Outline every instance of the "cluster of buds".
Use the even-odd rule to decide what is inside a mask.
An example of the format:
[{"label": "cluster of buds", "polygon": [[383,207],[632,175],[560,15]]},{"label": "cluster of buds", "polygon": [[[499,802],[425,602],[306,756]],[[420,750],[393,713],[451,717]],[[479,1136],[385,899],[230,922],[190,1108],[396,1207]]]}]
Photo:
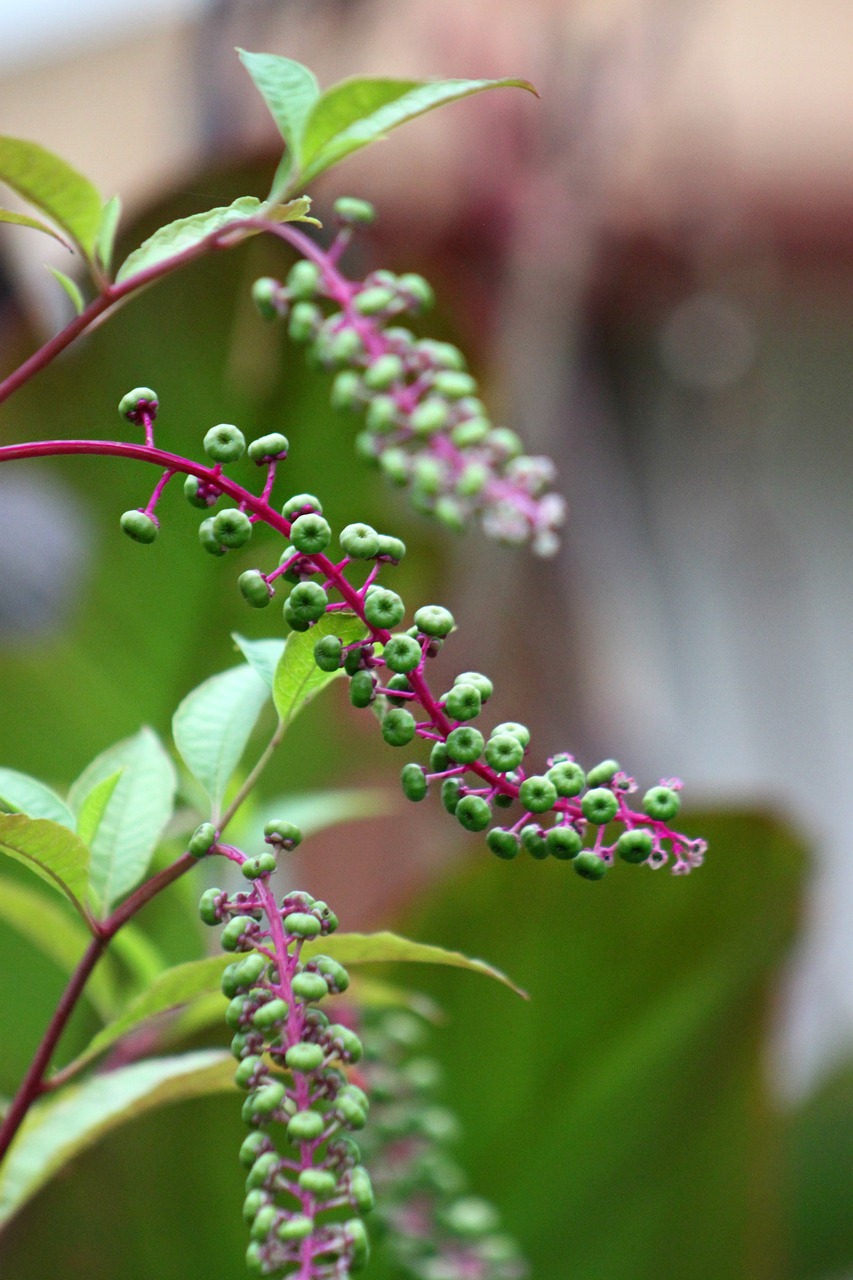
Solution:
[{"label": "cluster of buds", "polygon": [[467,1192],[466,1178],[452,1150],[459,1130],[454,1114],[436,1100],[442,1075],[438,1063],[420,1050],[426,1034],[424,1024],[411,1013],[396,1011],[366,1011],[362,1028],[366,1052],[362,1070],[373,1100],[369,1139],[363,1144],[377,1191],[377,1210],[373,1218],[400,1273],[415,1280],[523,1280],[529,1270],[514,1239],[503,1231],[494,1205]]},{"label": "cluster of buds", "polygon": [[229,999],[225,1020],[233,1033],[231,1050],[238,1063],[234,1082],[246,1093],[242,1117],[251,1129],[238,1155],[247,1172],[244,1214],[251,1237],[246,1257],[249,1274],[315,1280],[340,1280],[363,1269],[368,1259],[368,1236],[361,1216],[374,1206],[371,1183],[352,1133],[365,1127],[368,1109],[367,1095],[346,1073],[363,1055],[361,1039],[347,1026],[332,1022],[319,1006],[324,997],[345,991],[349,984],[348,972],[335,958],[312,951],[309,958],[301,956],[306,942],[333,933],[338,920],[327,904],[295,890],[277,901],[268,883],[280,850],[294,848],[302,836],[290,822],[272,822],[264,830],[269,850],[253,858],[219,841],[212,824],[202,824],[188,845],[193,855],[220,854],[237,863],[251,887],[234,895],[213,887],[203,894],[198,910],[206,925],[224,925],[219,939],[224,950],[240,954],[222,973],[222,991]]},{"label": "cluster of buds", "polygon": [[450,343],[418,338],[402,321],[432,305],[432,289],[421,275],[375,270],[362,281],[351,281],[340,272],[337,264],[356,224],[373,221],[373,208],[364,202],[346,198],[335,203],[339,234],[326,253],[307,239],[298,243],[309,256],[294,265],[284,283],[264,277],[254,285],[254,300],[266,318],[287,317],[290,339],[307,344],[310,359],[318,366],[336,372],[331,395],[334,407],[362,414],[365,423],[357,442],[360,455],[379,466],[393,483],[410,486],[413,505],[455,530],[477,517],[488,535],[513,546],[529,542],[539,555],[553,554],[566,508],[562,497],[550,491],[556,474],[551,459],[524,455],[517,433],[492,424],[461,352]]}]

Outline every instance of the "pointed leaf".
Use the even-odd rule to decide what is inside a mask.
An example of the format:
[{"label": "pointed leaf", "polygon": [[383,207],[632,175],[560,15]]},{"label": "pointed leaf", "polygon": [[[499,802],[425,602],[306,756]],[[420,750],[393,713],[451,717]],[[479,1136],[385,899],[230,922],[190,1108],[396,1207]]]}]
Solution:
[{"label": "pointed leaf", "polygon": [[488,89],[503,87],[519,87],[536,94],[535,88],[526,80],[511,78],[495,80],[446,80],[424,81],[356,78],[341,82],[328,90],[316,104],[305,127],[301,148],[300,184],[305,184],[349,154],[382,137],[401,124],[439,106]]},{"label": "pointed leaf", "polygon": [[172,814],[176,784],[174,767],[155,733],[146,726],[133,737],[117,743],[94,760],[73,785],[68,799],[79,817],[91,792],[119,770],[121,775],[107,801],[91,845],[90,888],[95,902],[105,911],[136,886],[146,873],[154,850]]},{"label": "pointed leaf", "polygon": [[[70,915],[51,898],[36,890],[7,878],[0,877],[0,918],[57,965],[64,973],[71,974],[91,940],[91,935],[76,916]],[[116,1011],[115,988],[110,957],[103,957],[89,978],[83,993],[104,1020],[109,1019]]]},{"label": "pointed leaf", "polygon": [[275,670],[283,652],[285,643],[284,639],[268,639],[252,640],[232,631],[232,639],[244,657],[271,690],[273,686]]},{"label": "pointed leaf", "polygon": [[101,198],[95,187],[81,174],[60,158],[37,144],[20,139],[3,136],[0,140],[0,180],[50,217],[77,243],[86,258],[91,261],[94,255],[95,242],[101,220]]},{"label": "pointed leaf", "polygon": [[39,230],[49,235],[71,250],[73,246],[53,228],[39,219],[19,213],[0,208],[0,222],[23,226]]},{"label": "pointed leaf", "polygon": [[284,205],[262,202],[254,197],[240,197],[229,206],[216,208],[174,221],[159,229],[125,259],[116,276],[116,283],[121,282],[191,249],[207,238],[228,229],[246,236],[258,233],[258,229],[248,226],[241,229],[240,223],[256,218],[277,222],[305,220],[310,203],[309,197],[303,196]]},{"label": "pointed leaf", "polygon": [[206,1050],[172,1057],[144,1061],[93,1077],[81,1085],[71,1085],[32,1108],[11,1146],[0,1175],[0,1226],[6,1223],[50,1179],[80,1153],[110,1131],[151,1109],[173,1102],[233,1090],[233,1061],[228,1053]]},{"label": "pointed leaf", "polygon": [[105,271],[109,271],[111,263],[115,240],[122,209],[121,201],[118,196],[114,196],[104,204],[97,239],[96,248],[98,260]]},{"label": "pointed leaf", "polygon": [[315,76],[308,68],[293,60],[264,53],[258,54],[238,49],[239,56],[265,101],[285,141],[287,147],[274,188],[275,192],[285,191],[290,174],[298,172],[301,165],[301,141],[305,126],[312,109],[320,98],[320,88]]},{"label": "pointed leaf", "polygon": [[77,820],[77,833],[86,845],[91,845],[110,799],[124,771],[119,769],[96,784],[83,800],[79,808]]},{"label": "pointed leaf", "polygon": [[0,814],[0,852],[26,865],[35,873],[67,897],[85,920],[86,916],[83,904],[86,895],[90,852],[75,833],[52,821],[44,819],[32,819],[21,814]]},{"label": "pointed leaf", "polygon": [[71,829],[75,829],[74,817],[67,805],[49,788],[37,779],[11,769],[0,768],[0,808],[23,813],[32,818],[47,818]]},{"label": "pointed leaf", "polygon": [[341,675],[343,671],[323,672],[314,661],[313,652],[315,644],[323,636],[336,635],[347,645],[365,637],[368,633],[365,625],[356,615],[344,612],[326,613],[307,632],[294,632],[289,635],[276,670],[273,688],[273,699],[280,718],[287,725],[306,704],[333,680]]},{"label": "pointed leaf", "polygon": [[74,280],[61,271],[54,267],[49,266],[47,268],[61,286],[72,303],[78,315],[82,313],[85,308],[85,302],[79,287]]},{"label": "pointed leaf", "polygon": [[260,713],[270,696],[270,690],[252,666],[242,664],[207,679],[183,699],[175,713],[172,726],[175,744],[189,770],[205,789],[216,809],[241,758]]}]

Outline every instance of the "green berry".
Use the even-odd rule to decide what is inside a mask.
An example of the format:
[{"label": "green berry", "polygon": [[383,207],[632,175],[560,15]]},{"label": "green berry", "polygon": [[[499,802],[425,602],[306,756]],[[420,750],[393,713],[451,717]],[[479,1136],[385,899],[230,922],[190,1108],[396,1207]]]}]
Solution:
[{"label": "green berry", "polygon": [[342,530],[339,536],[339,542],[346,555],[354,559],[371,559],[379,552],[379,536],[372,527],[363,523],[357,522],[348,525]]},{"label": "green berry", "polygon": [[519,801],[524,807],[532,812],[544,812],[552,808],[557,798],[557,790],[553,783],[545,776],[532,775],[524,780],[519,789]]},{"label": "green berry", "polygon": [[473,831],[480,831],[485,829],[492,819],[491,807],[483,797],[470,794],[461,798],[456,806],[455,815],[457,819],[466,830]]},{"label": "green berry", "polygon": [[[247,1169],[251,1168],[260,1156],[272,1150],[272,1144],[269,1136],[261,1131],[256,1131],[247,1135],[239,1150],[239,1162]],[[255,1196],[255,1213],[264,1203],[262,1191],[258,1197],[258,1188],[249,1194]]]},{"label": "green berry", "polygon": [[156,417],[159,405],[157,393],[148,387],[137,387],[123,396],[118,404],[118,411],[123,417],[136,424],[140,424],[145,416],[152,422]]},{"label": "green berry", "polygon": [[337,671],[341,667],[342,659],[342,642],[337,636],[325,636],[316,642],[314,649],[314,659],[316,664],[322,671],[329,672]]},{"label": "green berry", "polygon": [[383,660],[385,664],[391,671],[402,674],[407,674],[415,669],[420,665],[422,658],[421,646],[414,638],[407,635],[393,635],[384,647]]},{"label": "green berry", "polygon": [[183,492],[189,503],[193,506],[200,509],[206,509],[214,504],[217,499],[218,495],[215,491],[202,484],[198,477],[189,474],[184,481]]},{"label": "green berry", "polygon": [[346,224],[355,224],[368,225],[373,222],[376,216],[374,206],[363,200],[350,197],[338,197],[333,206],[335,215],[339,222]]},{"label": "green berry", "polygon": [[216,839],[216,830],[213,824],[206,822],[198,826],[188,842],[187,850],[193,857],[202,857],[209,851]]},{"label": "green berry", "polygon": [[418,457],[414,463],[412,470],[412,480],[419,499],[430,499],[439,493],[445,478],[446,469],[443,463],[434,457]]},{"label": "green berry", "polygon": [[583,846],[582,838],[573,827],[566,825],[558,825],[550,829],[545,836],[545,846],[548,852],[552,857],[562,860],[571,860],[579,854]]},{"label": "green berry", "polygon": [[248,449],[249,458],[258,465],[284,459],[287,455],[289,448],[289,441],[282,433],[271,433],[255,439],[249,444]]},{"label": "green berry", "polygon": [[409,479],[410,465],[408,456],[403,448],[389,448],[384,451],[379,459],[381,468],[392,483],[399,485],[405,485]]},{"label": "green berry", "polygon": [[478,730],[468,726],[462,726],[452,730],[448,735],[446,741],[446,749],[450,759],[460,764],[470,764],[477,760],[483,751],[485,743],[483,736]]},{"label": "green berry", "polygon": [[521,454],[523,446],[521,439],[515,432],[507,428],[496,428],[489,433],[486,443],[493,450],[505,459],[515,458]]},{"label": "green berry", "polygon": [[[314,1220],[306,1215],[296,1214],[280,1224],[276,1230],[276,1237],[283,1242],[304,1240],[314,1233]],[[265,1265],[264,1275],[269,1273]]]},{"label": "green berry", "polygon": [[572,761],[559,761],[548,770],[546,776],[555,787],[558,795],[562,797],[572,797],[580,794],[588,780],[580,766]]},{"label": "green berry", "polygon": [[349,1171],[348,1188],[350,1201],[359,1212],[363,1214],[368,1212],[374,1207],[375,1199],[368,1171],[362,1165],[357,1165]]},{"label": "green berry", "polygon": [[680,806],[680,798],[677,792],[665,786],[657,786],[648,790],[643,797],[642,808],[649,817],[659,821],[667,821],[672,818],[678,813]]},{"label": "green berry", "polygon": [[434,510],[435,517],[446,527],[456,532],[462,532],[465,526],[466,516],[466,507],[451,495],[443,495],[437,500]]},{"label": "green berry", "polygon": [[522,846],[531,857],[541,860],[547,857],[548,851],[541,827],[536,823],[528,823],[521,829],[520,837]]},{"label": "green berry", "polygon": [[[351,364],[363,353],[363,342],[360,334],[354,329],[350,327],[342,327],[329,332],[325,337],[325,349],[324,353],[325,363],[334,367],[340,367]],[[362,380],[358,379],[360,386]]]},{"label": "green berry", "polygon": [[322,1063],[324,1059],[324,1051],[319,1045],[311,1043],[300,1043],[290,1047],[285,1054],[285,1063],[290,1070],[306,1073],[316,1070]]},{"label": "green berry", "polygon": [[363,667],[364,661],[368,659],[372,654],[372,646],[358,646],[348,650],[345,655],[343,664],[346,674],[352,676]]},{"label": "green berry", "polygon": [[354,1063],[360,1061],[363,1056],[364,1051],[362,1042],[358,1035],[349,1028],[341,1024],[330,1024],[326,1031],[326,1035],[339,1056],[348,1063]]},{"label": "green berry", "polygon": [[215,463],[224,464],[236,461],[243,455],[246,447],[245,437],[237,427],[231,424],[220,424],[211,428],[206,434],[203,441],[203,446],[206,453]]},{"label": "green berry", "polygon": [[397,690],[402,693],[411,691],[410,683],[407,676],[402,674],[394,674],[387,679],[386,684],[387,694],[386,694],[389,704],[396,707],[404,706],[408,699],[404,697],[393,696]]},{"label": "green berry", "polygon": [[225,951],[232,951],[242,949],[257,930],[256,923],[252,917],[245,915],[240,915],[232,918],[225,927],[220,937],[220,944]]},{"label": "green berry", "polygon": [[383,738],[389,745],[397,747],[407,745],[415,735],[416,723],[414,716],[408,711],[402,708],[391,708],[383,717],[381,728]]},{"label": "green berry", "polygon": [[247,991],[256,984],[263,974],[266,967],[266,959],[257,952],[252,952],[243,958],[228,965],[221,975],[220,984],[222,993],[230,999],[236,996],[241,992]]},{"label": "green berry", "polygon": [[430,771],[440,773],[447,769],[449,764],[449,758],[445,744],[441,741],[436,741],[433,745],[430,752],[429,763]]},{"label": "green berry", "polygon": [[415,407],[410,416],[409,421],[412,430],[419,435],[430,435],[441,430],[447,425],[450,413],[450,409],[446,400],[437,396],[428,396]]},{"label": "green berry", "polygon": [[322,321],[322,312],[314,303],[307,301],[297,301],[292,309],[288,325],[288,334],[292,341],[299,343],[309,342],[316,334]]},{"label": "green berry", "polygon": [[390,590],[380,588],[369,593],[365,601],[364,614],[366,621],[372,626],[378,629],[390,629],[396,626],[401,621],[405,614],[405,605],[401,597],[396,593]]},{"label": "green berry", "polygon": [[330,956],[314,955],[313,962],[318,971],[325,977],[331,991],[336,994],[344,991],[349,987],[350,979],[347,970],[337,961]]},{"label": "green berry", "polygon": [[367,367],[363,375],[364,385],[372,391],[386,391],[396,382],[401,381],[404,375],[404,365],[400,357],[394,354],[386,353],[375,358]]},{"label": "green berry", "polygon": [[452,815],[455,814],[460,798],[462,784],[459,779],[455,777],[445,779],[442,783],[441,792],[441,797],[442,803],[446,811]]},{"label": "green berry", "polygon": [[379,550],[377,558],[391,561],[397,563],[403,559],[406,553],[406,547],[404,542],[399,538],[389,535],[383,535],[379,534]]},{"label": "green berry", "polygon": [[322,516],[322,504],[314,495],[303,493],[292,496],[282,507],[282,514],[284,518],[290,520],[303,513],[315,513]]},{"label": "green berry", "polygon": [[434,303],[434,293],[428,281],[421,275],[414,273],[405,273],[398,278],[398,288],[403,293],[420,309],[429,309]]},{"label": "green berry", "polygon": [[236,508],[227,508],[220,511],[213,519],[213,534],[220,545],[230,549],[238,549],[247,544],[252,535],[252,524],[246,513]]},{"label": "green berry", "polygon": [[275,871],[277,866],[274,854],[270,853],[264,853],[255,857],[248,858],[241,864],[241,872],[246,879],[253,881],[271,873]]},{"label": "green berry", "polygon": [[432,605],[419,608],[414,615],[414,621],[418,629],[426,635],[437,637],[445,637],[454,629],[455,621],[451,612],[442,606]]},{"label": "green berry", "polygon": [[291,912],[284,919],[285,930],[294,937],[305,938],[316,937],[321,931],[320,921],[313,915],[302,912]]},{"label": "green berry", "polygon": [[316,295],[320,282],[320,271],[316,264],[307,260],[300,260],[291,268],[286,279],[287,290],[293,299],[311,299]]},{"label": "green berry", "polygon": [[433,389],[441,395],[456,400],[476,394],[477,386],[476,381],[470,374],[453,370],[443,370],[436,374],[433,380]]},{"label": "green berry", "polygon": [[477,446],[483,442],[491,429],[491,425],[487,419],[479,417],[473,417],[456,425],[451,432],[451,440],[461,449]]},{"label": "green berry", "polygon": [[395,301],[395,292],[391,289],[380,286],[370,286],[361,290],[355,297],[352,304],[359,313],[366,316],[374,316],[388,310]]},{"label": "green berry", "polygon": [[232,1031],[238,1032],[244,1027],[247,1001],[245,995],[238,994],[230,1000],[229,1004],[226,1009],[224,1017],[226,1024]]},{"label": "green berry", "polygon": [[401,775],[402,788],[406,798],[412,801],[420,801],[426,797],[428,790],[428,783],[423,768],[416,763],[409,763],[402,768]]},{"label": "green berry", "polygon": [[315,1168],[309,1168],[302,1171],[299,1175],[298,1182],[301,1189],[321,1199],[327,1199],[335,1192],[337,1185],[337,1179],[334,1174],[326,1170]]},{"label": "green berry", "polygon": [[486,838],[486,842],[491,852],[497,856],[507,860],[515,857],[519,850],[519,837],[512,832],[499,828],[492,828]]},{"label": "green berry", "polygon": [[277,819],[267,823],[264,828],[264,837],[266,842],[274,846],[288,850],[291,850],[298,846],[302,839],[302,833],[299,827],[288,821]]},{"label": "green berry", "polygon": [[365,708],[373,702],[375,697],[376,679],[372,671],[362,669],[355,672],[350,681],[349,695],[351,704],[357,708]]},{"label": "green berry", "polygon": [[[263,1065],[263,1057],[258,1055],[250,1055],[242,1060],[237,1069],[234,1076],[234,1081],[237,1087],[247,1090],[255,1088]],[[256,1150],[254,1158],[247,1163],[251,1165],[260,1152]]]},{"label": "green berry", "polygon": [[272,1229],[281,1217],[281,1213],[278,1207],[272,1204],[268,1204],[261,1208],[256,1215],[250,1230],[250,1237],[253,1242],[263,1242],[267,1240]]},{"label": "green berry", "polygon": [[474,719],[480,714],[482,703],[480,692],[473,684],[457,683],[444,699],[445,711],[452,719],[463,721]]},{"label": "green berry", "polygon": [[589,770],[586,777],[587,785],[592,788],[603,786],[611,782],[615,775],[620,769],[618,762],[612,759],[608,759],[603,761]]},{"label": "green berry", "polygon": [[616,843],[616,852],[624,861],[634,864],[641,864],[647,860],[652,851],[653,845],[652,835],[648,830],[636,829],[631,831],[626,831],[621,834]]},{"label": "green berry", "polygon": [[343,1230],[348,1242],[351,1253],[350,1270],[354,1273],[364,1270],[369,1260],[370,1250],[370,1244],[368,1234],[363,1222],[360,1218],[352,1218],[343,1223]]},{"label": "green berry", "polygon": [[287,1002],[280,998],[275,998],[262,1005],[253,1013],[251,1021],[254,1028],[265,1033],[278,1028],[286,1019],[288,1012]]},{"label": "green berry", "polygon": [[483,491],[490,477],[490,472],[488,467],[481,463],[472,462],[464,467],[457,480],[455,486],[456,493],[463,497],[475,497]]},{"label": "green berry", "polygon": [[504,722],[494,727],[492,731],[492,737],[500,735],[507,734],[514,736],[519,740],[523,748],[528,747],[530,740],[530,733],[526,726],[517,722]]},{"label": "green berry", "polygon": [[297,1111],[290,1119],[287,1125],[287,1135],[290,1140],[295,1143],[315,1140],[322,1134],[324,1126],[323,1116],[318,1112],[310,1110]]},{"label": "green berry", "polygon": [[360,405],[362,398],[362,381],[359,375],[353,370],[342,370],[335,378],[333,382],[330,396],[332,407],[339,411],[355,411]]},{"label": "green berry", "polygon": [[331,529],[328,523],[322,516],[315,513],[309,513],[298,516],[292,523],[290,537],[294,548],[304,554],[316,554],[324,551],[331,541]]},{"label": "green berry", "polygon": [[198,910],[202,922],[210,926],[221,924],[219,913],[219,904],[223,898],[223,891],[218,888],[210,888],[203,893],[199,902]]},{"label": "green berry", "polygon": [[252,300],[262,318],[270,321],[276,319],[282,314],[283,302],[281,295],[281,285],[276,279],[269,277],[261,277],[254,281],[251,291]]},{"label": "green berry", "polygon": [[292,980],[291,987],[294,995],[304,1001],[317,1001],[328,995],[328,986],[321,974],[308,971],[304,971],[295,975]]},{"label": "green berry", "polygon": [[288,598],[288,613],[299,621],[308,623],[316,621],[325,614],[329,601],[325,591],[318,582],[307,581],[300,583],[293,587]]},{"label": "green berry", "polygon": [[157,519],[138,509],[125,511],[120,518],[120,524],[123,531],[134,541],[145,544],[153,543],[157,537],[159,529]]},{"label": "green berry", "polygon": [[259,1155],[251,1167],[246,1182],[246,1189],[248,1193],[252,1190],[265,1188],[280,1171],[281,1160],[277,1152],[273,1150],[268,1150]]},{"label": "green berry", "polygon": [[285,1096],[286,1090],[284,1084],[279,1081],[271,1081],[253,1092],[249,1098],[253,1115],[268,1116],[278,1110]]},{"label": "green berry", "polygon": [[269,604],[273,596],[273,591],[262,574],[257,570],[246,570],[238,577],[238,586],[246,602],[253,608],[264,608]]},{"label": "green berry", "polygon": [[425,339],[418,342],[417,351],[424,358],[426,365],[434,367],[461,370],[465,370],[465,359],[461,351],[452,344],[429,339]]},{"label": "green berry", "polygon": [[214,532],[214,517],[209,517],[203,521],[199,527],[199,539],[202,546],[209,554],[221,556],[226,554],[226,550],[220,543]]},{"label": "green berry", "polygon": [[587,821],[595,825],[605,825],[613,819],[619,808],[617,797],[607,788],[599,787],[588,790],[581,800],[581,807],[583,814]]},{"label": "green berry", "polygon": [[365,423],[369,432],[382,435],[392,432],[399,424],[399,411],[397,403],[392,395],[377,395],[372,398],[368,406],[365,418]]},{"label": "green berry", "polygon": [[490,767],[499,773],[507,773],[517,768],[524,756],[524,747],[516,736],[508,733],[497,734],[493,733],[485,747],[485,758]]},{"label": "green berry", "polygon": [[599,880],[606,874],[607,866],[593,851],[583,851],[576,856],[572,865],[577,873],[584,878],[592,880]]}]

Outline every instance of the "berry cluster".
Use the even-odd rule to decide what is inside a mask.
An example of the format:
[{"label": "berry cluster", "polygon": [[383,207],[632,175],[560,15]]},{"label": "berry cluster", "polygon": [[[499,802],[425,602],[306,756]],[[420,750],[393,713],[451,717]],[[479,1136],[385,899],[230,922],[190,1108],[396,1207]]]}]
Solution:
[{"label": "berry cluster", "polygon": [[[359,521],[346,525],[336,537],[340,553],[330,557],[336,539],[318,498],[306,492],[291,496],[278,513],[268,503],[278,463],[287,456],[288,440],[276,433],[249,443],[248,455],[268,472],[259,498],[224,479],[222,466],[240,459],[248,446],[238,427],[222,423],[206,432],[204,448],[214,468],[191,467],[184,488],[191,505],[208,509],[225,493],[241,500],[203,519],[199,532],[202,546],[217,557],[249,543],[255,522],[263,521],[290,539],[274,570],[247,569],[239,577],[239,588],[250,607],[268,607],[280,582],[288,585],[282,613],[291,630],[304,632],[326,619],[313,651],[316,663],[324,672],[344,671],[354,707],[374,709],[384,738],[389,745],[403,748],[419,738],[431,745],[428,767],[410,761],[400,775],[405,795],[414,802],[425,798],[432,783],[440,782],[442,803],[467,831],[488,831],[487,843],[493,854],[508,860],[523,849],[533,857],[571,860],[578,875],[599,880],[616,858],[657,868],[672,860],[672,872],[682,875],[701,863],[706,846],[673,830],[669,824],[679,811],[681,782],[670,778],[645,792],[638,812],[627,803],[637,784],[610,759],[585,772],[569,754],[553,755],[541,774],[527,769],[530,732],[519,722],[501,722],[486,735],[473,725],[493,691],[492,682],[480,672],[459,673],[446,693],[435,697],[426,678],[426,664],[437,655],[456,625],[452,614],[440,604],[417,607],[410,627],[402,627],[408,609],[400,595],[376,582],[383,566],[397,564],[406,553],[403,541]],[[145,509],[124,514],[121,524],[130,536],[146,543],[156,536],[156,502],[175,470],[166,470]],[[149,434],[154,393],[143,387],[122,400],[127,416],[136,412]],[[346,643],[335,630],[335,615],[356,616],[364,626],[364,637]],[[494,826],[495,810],[502,811],[520,806],[512,820]],[[613,823],[623,830],[610,839]]]},{"label": "berry cluster", "polygon": [[493,426],[460,350],[448,343],[418,338],[399,321],[432,305],[432,289],[422,276],[377,270],[358,283],[343,276],[336,265],[356,225],[374,219],[371,205],[345,197],[334,204],[339,233],[327,253],[290,227],[281,231],[307,255],[292,268],[284,284],[268,277],[256,281],[253,293],[258,309],[268,319],[287,315],[289,337],[308,346],[309,357],[316,366],[336,371],[331,397],[334,407],[364,414],[364,428],[357,441],[359,454],[378,465],[393,483],[410,486],[414,505],[457,531],[475,516],[489,535],[514,546],[530,540],[537,554],[553,554],[565,508],[562,497],[548,491],[554,480],[554,466],[548,458],[525,456],[517,433]]},{"label": "berry cluster", "polygon": [[191,838],[188,850],[196,856],[218,853],[237,863],[251,888],[231,895],[215,887],[204,892],[198,909],[204,923],[224,926],[219,939],[224,950],[241,955],[222,972],[222,992],[230,999],[225,1020],[233,1032],[232,1053],[239,1063],[234,1082],[247,1093],[242,1116],[251,1129],[238,1156],[247,1171],[244,1216],[251,1232],[246,1262],[252,1275],[300,1276],[301,1280],[333,1280],[364,1269],[368,1254],[368,1238],[361,1216],[373,1206],[371,1183],[350,1133],[365,1127],[368,1097],[344,1072],[363,1055],[361,1040],[349,1027],[332,1022],[318,1006],[323,997],[344,991],[350,982],[346,969],[331,957],[313,953],[307,961],[300,958],[304,942],[333,933],[338,920],[326,904],[303,892],[289,892],[278,903],[268,885],[278,850],[294,848],[302,835],[290,822],[272,822],[264,830],[270,850],[251,859],[233,847],[218,842],[212,824],[204,823]]},{"label": "berry cluster", "polygon": [[514,1239],[501,1229],[497,1212],[491,1203],[467,1193],[466,1178],[451,1150],[459,1129],[454,1114],[436,1100],[441,1074],[438,1062],[418,1051],[425,1037],[425,1026],[410,1013],[398,1011],[367,1012],[363,1028],[366,1053],[363,1071],[373,1103],[370,1134],[364,1144],[377,1192],[377,1209],[373,1221],[380,1227],[399,1273],[415,1280],[523,1280],[529,1271]]}]

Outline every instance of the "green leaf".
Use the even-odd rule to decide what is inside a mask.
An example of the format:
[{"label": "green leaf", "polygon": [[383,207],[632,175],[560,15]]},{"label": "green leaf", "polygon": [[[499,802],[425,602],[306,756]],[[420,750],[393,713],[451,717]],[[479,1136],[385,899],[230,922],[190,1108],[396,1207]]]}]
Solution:
[{"label": "green leaf", "polygon": [[205,789],[217,811],[230,780],[240,760],[259,716],[270,695],[268,687],[252,666],[242,664],[207,679],[185,697],[174,714],[172,725],[175,744],[188,769]]},{"label": "green leaf", "polygon": [[55,221],[76,243],[89,261],[93,259],[96,239],[101,221],[101,198],[95,187],[88,180],[65,161],[37,144],[3,135],[0,139],[0,181],[5,183]]},{"label": "green leaf", "polygon": [[316,665],[313,655],[314,646],[322,636],[336,635],[347,645],[363,638],[368,634],[365,625],[356,615],[344,612],[326,613],[307,632],[293,632],[288,636],[283,653],[276,669],[273,687],[273,700],[281,720],[286,726],[306,704],[333,680],[341,675],[342,671],[324,672]]},{"label": "green leaf", "polygon": [[0,222],[23,226],[39,230],[49,235],[71,250],[73,246],[53,228],[40,220],[23,214],[0,208]]},{"label": "green leaf", "polygon": [[283,192],[287,187],[289,178],[301,168],[301,141],[305,126],[312,109],[320,98],[320,88],[315,76],[308,68],[293,60],[264,53],[259,54],[237,49],[240,58],[265,101],[285,141],[287,148],[277,175],[274,192]]},{"label": "green leaf", "polygon": [[86,894],[90,853],[79,837],[66,827],[45,819],[33,819],[21,814],[0,814],[0,852],[24,864],[68,898],[83,918],[87,918],[83,904]]},{"label": "green leaf", "polygon": [[69,802],[79,817],[90,793],[119,770],[121,775],[108,800],[91,845],[90,890],[97,905],[105,911],[136,886],[146,873],[154,850],[172,814],[176,784],[174,767],[155,733],[144,726],[135,736],[115,744],[96,758],[84,771],[70,789]]},{"label": "green leaf", "polygon": [[68,1086],[31,1109],[11,1146],[0,1174],[0,1225],[7,1223],[44,1184],[80,1153],[110,1131],[152,1109],[173,1102],[233,1090],[233,1059],[221,1051],[205,1050],[172,1057],[144,1061],[96,1076],[80,1085]]},{"label": "green leaf", "polygon": [[306,220],[311,198],[302,196],[286,204],[263,202],[254,197],[240,197],[229,206],[216,208],[174,221],[159,229],[125,259],[116,276],[116,282],[120,283],[184,252],[191,249],[209,237],[230,228],[241,238],[258,233],[258,228],[252,227],[241,228],[239,223],[256,218],[277,222]]},{"label": "green leaf", "polygon": [[113,938],[110,944],[111,953],[119,959],[131,974],[140,988],[146,988],[166,967],[166,960],[162,951],[142,930],[131,923],[123,926]]},{"label": "green leaf", "polygon": [[[4,877],[0,877],[0,918],[57,965],[63,972],[71,974],[91,940],[91,934],[76,917],[69,914],[39,891]],[[83,993],[104,1020],[114,1017],[116,1010],[116,998],[113,966],[109,955],[100,961],[86,984]]]},{"label": "green leaf", "polygon": [[264,681],[270,690],[272,690],[275,670],[283,652],[285,643],[284,639],[268,639],[252,640],[232,631],[232,639],[246,660]]},{"label": "green leaf", "polygon": [[328,954],[345,966],[369,963],[414,963],[461,968],[494,979],[525,999],[528,994],[500,970],[481,960],[470,957],[458,951],[416,942],[389,931],[381,931],[372,934],[342,933],[307,941],[303,946],[301,956],[305,960],[313,954]]},{"label": "green leaf", "polygon": [[85,302],[79,287],[74,280],[61,271],[54,267],[48,266],[47,268],[61,286],[72,303],[78,315],[82,313],[85,308]]},{"label": "green leaf", "polygon": [[105,271],[109,271],[111,263],[115,240],[122,209],[121,201],[118,196],[114,196],[104,204],[97,238],[96,249],[98,261]]},{"label": "green leaf", "polygon": [[0,809],[6,809],[27,814],[30,818],[46,818],[74,830],[75,825],[74,817],[67,805],[49,788],[37,779],[11,769],[0,768]]},{"label": "green leaf", "polygon": [[119,769],[96,784],[84,798],[80,805],[77,820],[77,833],[88,846],[93,842],[109,801],[124,771]]},{"label": "green leaf", "polygon": [[353,78],[336,84],[325,93],[315,105],[305,126],[301,144],[299,183],[304,185],[351,153],[384,136],[399,125],[437,107],[485,90],[502,87],[519,87],[536,94],[535,88],[526,80],[511,78],[495,80],[435,80],[425,81]]}]

